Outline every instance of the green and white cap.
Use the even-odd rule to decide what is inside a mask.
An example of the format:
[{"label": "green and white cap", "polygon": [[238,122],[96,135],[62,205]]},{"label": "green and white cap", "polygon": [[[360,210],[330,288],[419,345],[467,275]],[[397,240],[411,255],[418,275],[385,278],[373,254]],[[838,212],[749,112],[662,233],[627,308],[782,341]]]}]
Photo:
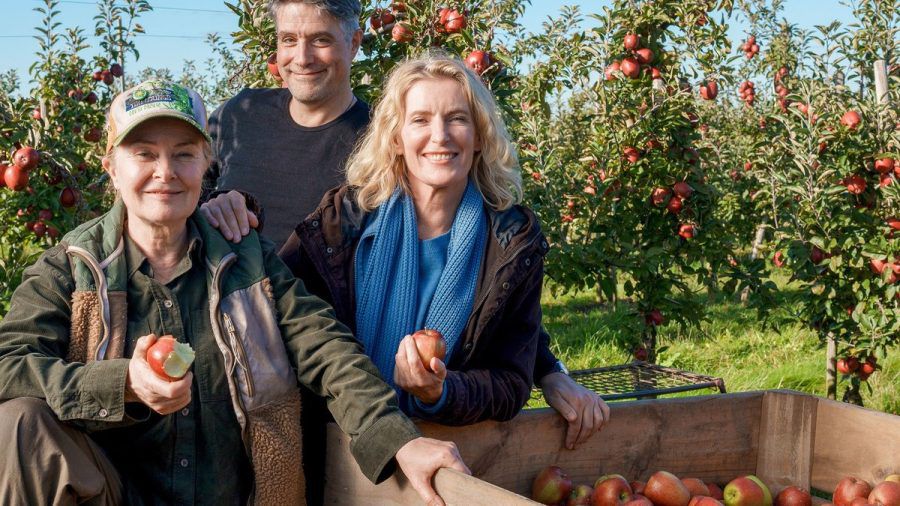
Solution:
[{"label": "green and white cap", "polygon": [[212,142],[207,130],[207,115],[203,100],[197,92],[172,82],[153,79],[141,83],[116,96],[111,105],[108,115],[107,134],[107,154],[125,138],[136,126],[150,119],[162,117],[170,117],[180,119],[195,127],[207,140]]}]

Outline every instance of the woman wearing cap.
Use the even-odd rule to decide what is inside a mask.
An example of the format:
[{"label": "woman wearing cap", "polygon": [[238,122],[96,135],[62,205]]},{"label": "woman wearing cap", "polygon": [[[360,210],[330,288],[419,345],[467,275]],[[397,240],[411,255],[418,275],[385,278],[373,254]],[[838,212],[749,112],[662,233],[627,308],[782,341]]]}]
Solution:
[{"label": "woman wearing cap", "polygon": [[[388,476],[393,456],[425,500],[441,504],[428,482],[438,467],[447,466],[466,472],[452,444],[419,437],[416,427],[397,409],[394,393],[378,376],[377,370],[324,302],[308,294],[275,254],[271,244],[254,235],[238,244],[227,242],[196,213],[202,177],[209,161],[209,140],[205,132],[206,115],[199,95],[172,83],[148,80],[116,97],[109,112],[109,141],[103,162],[118,195],[110,212],[75,229],[26,271],[0,327],[0,502],[6,504],[117,503],[219,503],[302,504],[304,489],[301,469],[298,382],[326,397],[342,428],[353,437],[352,450],[363,472],[374,481]],[[157,377],[146,360],[147,348],[164,333],[191,344],[197,355],[191,372],[172,382]]]}]

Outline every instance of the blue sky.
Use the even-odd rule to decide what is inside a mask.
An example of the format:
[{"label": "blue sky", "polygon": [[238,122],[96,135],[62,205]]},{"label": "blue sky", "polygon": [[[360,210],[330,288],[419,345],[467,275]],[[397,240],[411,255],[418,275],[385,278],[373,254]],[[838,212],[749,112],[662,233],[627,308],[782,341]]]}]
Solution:
[{"label": "blue sky", "polygon": [[[230,40],[229,33],[236,28],[237,19],[225,6],[222,0],[194,0],[190,2],[179,2],[175,0],[150,0],[155,9],[139,18],[147,33],[137,39],[137,46],[141,56],[136,67],[168,67],[178,75],[185,59],[203,62],[209,55],[209,49],[204,40],[208,32],[219,32],[225,40]],[[38,0],[0,0],[7,21],[0,37],[0,71],[15,69],[28,87],[28,67],[33,61],[38,48],[34,28],[40,24],[41,15],[31,9],[44,4]],[[850,9],[836,0],[785,0],[784,17],[803,28],[809,28],[817,24],[824,24],[836,19],[846,23],[850,18]],[[610,3],[606,0],[532,0],[532,5],[527,9],[523,22],[529,31],[536,31],[547,18],[554,15],[562,5],[580,5],[583,12],[598,12],[600,7]],[[79,26],[85,29],[85,34],[91,34],[94,25],[93,16],[97,14],[95,2],[84,0],[61,0],[59,7],[62,27]],[[739,20],[732,23],[732,40],[743,37],[742,25]]]}]

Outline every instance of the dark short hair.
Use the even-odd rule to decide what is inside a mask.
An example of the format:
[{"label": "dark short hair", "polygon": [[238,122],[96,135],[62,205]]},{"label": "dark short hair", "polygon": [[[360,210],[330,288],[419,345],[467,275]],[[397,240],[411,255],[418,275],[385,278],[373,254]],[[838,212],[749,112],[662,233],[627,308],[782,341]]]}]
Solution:
[{"label": "dark short hair", "polygon": [[336,19],[340,22],[345,33],[348,38],[352,37],[355,32],[361,28],[359,22],[362,10],[360,0],[268,0],[268,13],[272,20],[276,21],[276,12],[281,6],[291,3],[299,3],[311,5],[324,12]]}]

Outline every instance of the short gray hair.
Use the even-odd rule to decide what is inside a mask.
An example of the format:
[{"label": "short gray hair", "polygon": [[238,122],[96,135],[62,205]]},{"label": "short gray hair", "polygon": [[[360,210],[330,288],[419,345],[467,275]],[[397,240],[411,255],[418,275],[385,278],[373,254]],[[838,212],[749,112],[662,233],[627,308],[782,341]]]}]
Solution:
[{"label": "short gray hair", "polygon": [[347,38],[351,38],[356,31],[360,29],[359,22],[362,10],[360,0],[268,0],[268,13],[273,22],[276,20],[276,12],[281,6],[291,3],[299,3],[311,5],[323,12],[338,20],[341,24]]}]

